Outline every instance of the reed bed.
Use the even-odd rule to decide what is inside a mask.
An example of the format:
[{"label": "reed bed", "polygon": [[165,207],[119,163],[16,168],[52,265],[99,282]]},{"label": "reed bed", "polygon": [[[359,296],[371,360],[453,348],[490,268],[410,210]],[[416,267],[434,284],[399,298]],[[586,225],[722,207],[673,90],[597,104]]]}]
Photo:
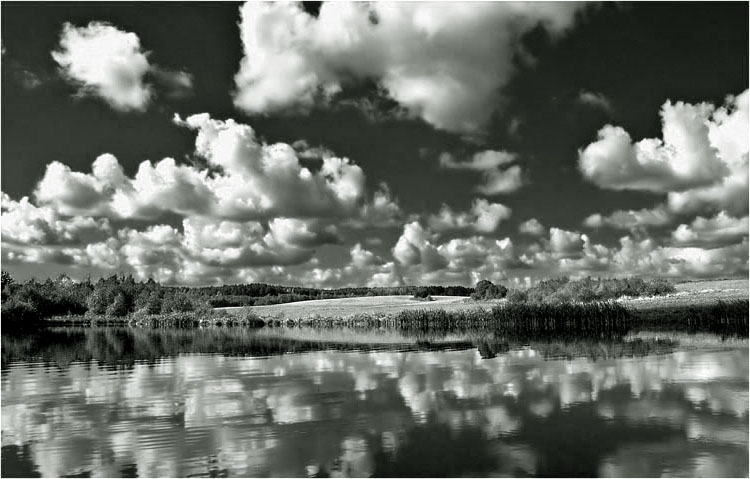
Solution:
[{"label": "reed bed", "polygon": [[728,336],[748,336],[748,313],[749,303],[747,299],[725,301],[721,300],[711,304],[705,304],[677,307],[654,308],[650,310],[635,311],[633,325],[637,327],[660,330],[664,329],[668,330],[675,329],[690,332],[708,332]]},{"label": "reed bed", "polygon": [[477,307],[458,309],[429,308],[405,309],[394,313],[379,311],[357,313],[344,316],[330,316],[317,314],[300,317],[287,318],[282,314],[270,317],[261,317],[254,310],[194,312],[151,315],[134,314],[123,318],[90,315],[53,317],[45,320],[45,324],[90,326],[125,325],[160,327],[231,326],[259,327],[264,326],[298,326],[368,328],[391,328],[401,333],[416,336],[427,336],[434,332],[447,332],[464,333],[470,330],[484,334],[493,332],[527,338],[558,337],[573,335],[603,338],[625,333],[630,329],[668,329],[692,332],[711,332],[724,335],[748,336],[748,300],[732,300],[681,307],[657,307],[650,309],[632,308],[621,302],[612,301],[583,303],[502,303],[491,308]]},{"label": "reed bed", "polygon": [[511,333],[517,335],[547,336],[551,337],[568,334],[575,334],[584,335],[588,337],[609,336],[626,332],[630,326],[631,316],[629,310],[620,304],[612,301],[605,302],[583,303],[536,304],[530,303],[511,304],[492,308],[492,318],[498,331],[502,333]]},{"label": "reed bed", "polygon": [[137,313],[122,317],[116,317],[89,314],[81,315],[54,316],[43,320],[45,325],[84,326],[122,326],[177,327],[210,326],[241,326],[260,327],[266,325],[266,321],[250,310],[237,314],[232,314],[222,311],[196,312],[187,312],[149,315]]}]

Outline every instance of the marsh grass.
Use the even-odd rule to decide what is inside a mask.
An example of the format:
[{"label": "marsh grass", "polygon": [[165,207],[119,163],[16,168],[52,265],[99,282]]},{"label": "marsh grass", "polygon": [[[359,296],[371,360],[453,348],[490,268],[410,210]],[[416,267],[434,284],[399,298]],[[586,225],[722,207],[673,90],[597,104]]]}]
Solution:
[{"label": "marsh grass", "polygon": [[56,316],[44,319],[43,322],[48,325],[85,326],[112,326],[125,325],[162,327],[223,326],[245,326],[258,327],[263,326],[267,323],[251,310],[246,310],[233,314],[218,310],[177,312],[162,314],[151,314],[135,313],[120,317],[93,314]]},{"label": "marsh grass", "polygon": [[677,306],[673,305],[657,308],[633,311],[633,327],[663,330],[677,329],[689,332],[707,332],[724,335],[748,336],[748,300],[722,300],[712,303],[693,305]]},{"label": "marsh grass", "polygon": [[613,332],[624,333],[629,326],[630,312],[623,306],[614,302],[600,302],[598,303],[562,303],[558,304],[534,303],[508,303],[494,307],[489,311],[478,308],[469,310],[449,312],[442,310],[409,310],[398,313],[393,320],[394,325],[401,330],[410,330],[423,331],[431,329],[455,330],[461,328],[488,328],[503,333],[539,336],[555,336],[569,334],[584,334],[588,336],[605,335]]},{"label": "marsh grass", "polygon": [[215,310],[149,315],[135,313],[121,318],[91,315],[56,316],[45,320],[45,324],[61,325],[102,326],[129,325],[159,327],[232,326],[260,327],[264,326],[297,326],[375,328],[392,328],[402,333],[424,335],[437,331],[464,332],[468,330],[499,331],[504,333],[532,338],[584,335],[588,337],[605,337],[615,334],[623,334],[630,329],[668,329],[692,332],[711,332],[723,335],[748,336],[748,300],[732,300],[681,306],[655,304],[652,308],[633,308],[626,303],[615,301],[576,303],[571,302],[551,303],[522,303],[508,302],[485,306],[451,303],[449,308],[408,308],[395,311],[381,310],[334,316],[312,312],[305,315],[294,315],[287,317],[284,311],[275,311],[274,316],[260,316],[254,308],[231,311]]}]

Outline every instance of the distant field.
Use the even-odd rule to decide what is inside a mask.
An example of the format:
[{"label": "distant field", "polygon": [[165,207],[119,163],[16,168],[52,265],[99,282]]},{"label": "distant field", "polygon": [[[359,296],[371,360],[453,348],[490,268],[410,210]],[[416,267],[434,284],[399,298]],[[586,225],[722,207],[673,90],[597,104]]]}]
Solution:
[{"label": "distant field", "polygon": [[383,315],[394,314],[406,309],[441,309],[448,310],[463,309],[481,306],[488,307],[494,304],[489,302],[479,303],[469,301],[467,297],[457,296],[434,296],[434,301],[421,301],[405,295],[381,296],[344,298],[322,300],[315,300],[264,306],[217,308],[218,309],[233,312],[248,309],[265,318],[273,318],[296,319],[314,316],[329,317],[344,317],[362,313]]},{"label": "distant field", "polygon": [[[328,318],[345,317],[358,314],[391,315],[407,309],[442,309],[447,311],[462,310],[481,307],[486,309],[501,303],[505,300],[476,302],[465,297],[447,296],[435,296],[433,301],[420,301],[408,296],[374,296],[307,301],[265,306],[216,308],[230,312],[238,312],[244,310],[250,310],[264,318],[292,319],[307,318],[316,316]],[[713,303],[719,300],[748,299],[748,280],[721,280],[683,283],[676,285],[677,292],[666,296],[645,298],[624,298],[620,300],[623,304],[636,310],[649,309],[659,309]]]},{"label": "distant field", "polygon": [[635,309],[644,309],[678,307],[714,303],[719,300],[729,301],[727,300],[748,299],[748,291],[749,283],[747,279],[731,280],[700,281],[676,284],[677,292],[672,294],[660,297],[624,299],[621,301],[626,305]]}]

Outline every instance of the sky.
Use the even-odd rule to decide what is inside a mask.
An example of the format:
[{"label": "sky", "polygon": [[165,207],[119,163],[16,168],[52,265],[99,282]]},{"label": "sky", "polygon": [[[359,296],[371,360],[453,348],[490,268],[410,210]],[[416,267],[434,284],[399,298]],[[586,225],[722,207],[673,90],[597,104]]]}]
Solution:
[{"label": "sky", "polygon": [[405,2],[349,3],[2,3],[2,109],[1,114],[2,268],[20,279],[68,274],[74,279],[124,273],[169,284],[200,285],[257,282],[320,287],[418,285],[472,285],[482,279],[520,287],[550,276],[655,277],[690,279],[748,276],[748,3]]}]

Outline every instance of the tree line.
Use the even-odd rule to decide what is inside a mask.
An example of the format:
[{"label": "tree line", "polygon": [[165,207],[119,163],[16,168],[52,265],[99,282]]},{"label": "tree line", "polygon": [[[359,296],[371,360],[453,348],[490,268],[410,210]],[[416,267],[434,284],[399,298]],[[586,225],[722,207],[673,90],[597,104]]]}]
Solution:
[{"label": "tree line", "polygon": [[75,281],[63,274],[54,279],[50,278],[43,281],[32,279],[22,282],[15,281],[9,273],[2,271],[2,314],[4,322],[29,321],[53,316],[80,315],[88,314],[113,317],[121,317],[136,313],[154,315],[206,310],[214,307],[267,305],[318,299],[328,299],[363,296],[412,295],[419,290],[431,295],[470,296],[475,289],[461,286],[431,286],[365,287],[326,289],[273,285],[259,283],[196,287],[174,287],[161,285],[152,279],[141,282],[137,281],[130,275],[114,275],[100,279],[95,282],[90,279]]}]

